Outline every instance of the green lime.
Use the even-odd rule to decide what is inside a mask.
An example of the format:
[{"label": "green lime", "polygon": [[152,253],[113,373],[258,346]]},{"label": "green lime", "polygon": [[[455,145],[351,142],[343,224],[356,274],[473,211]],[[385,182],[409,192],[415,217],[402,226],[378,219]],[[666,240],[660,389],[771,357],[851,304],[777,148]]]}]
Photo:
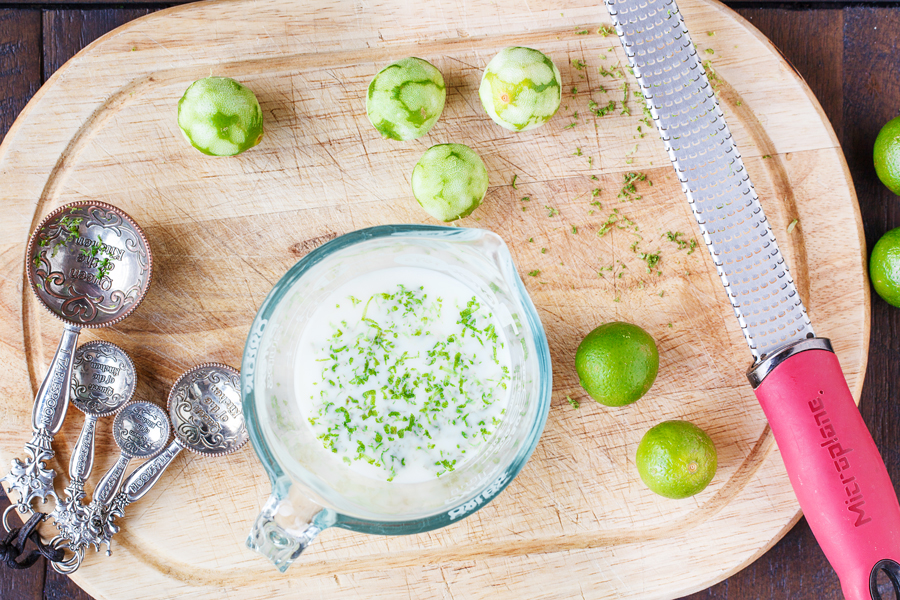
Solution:
[{"label": "green lime", "polygon": [[672,420],[658,424],[645,433],[638,447],[636,455],[636,465],[641,478],[651,491],[668,498],[679,499],[690,497],[705,489],[715,474],[717,467],[717,454],[715,446],[710,437],[701,429],[688,421]]},{"label": "green lime", "polygon": [[869,263],[869,271],[873,286],[878,295],[891,305],[900,307],[900,228],[895,228],[885,233],[876,243],[872,251]]},{"label": "green lime", "polygon": [[900,115],[885,124],[879,133],[876,139],[873,152],[875,169],[880,180],[895,194],[900,195]]},{"label": "green lime", "polygon": [[488,64],[484,72],[479,89],[480,98],[486,112],[497,124],[512,131],[521,131],[535,128],[549,121],[559,108],[562,93],[560,72],[551,59],[540,51],[524,47],[508,47],[499,52]]},{"label": "green lime", "polygon": [[608,406],[623,406],[635,402],[648,391],[654,382],[658,372],[659,362],[658,350],[652,337],[639,326],[623,322],[612,322],[597,327],[582,340],[575,354],[575,366],[582,386],[595,401]]},{"label": "green lime", "polygon": [[421,206],[433,217],[446,222],[466,217],[480,205],[488,187],[488,176],[486,168],[480,157],[470,148],[461,144],[442,144],[433,146],[426,151],[413,170],[411,182],[413,194]]},{"label": "green lime", "polygon": [[383,137],[396,140],[410,140],[418,138],[426,134],[440,117],[445,103],[446,93],[444,80],[439,70],[430,63],[420,58],[411,57],[397,61],[378,72],[369,85],[366,105],[367,115],[370,121]]},{"label": "green lime", "polygon": [[178,104],[178,124],[183,134],[193,147],[207,155],[218,156],[234,156],[257,145],[263,137],[263,117],[259,103],[251,90],[233,79],[222,77],[210,77],[193,82],[188,88]]}]

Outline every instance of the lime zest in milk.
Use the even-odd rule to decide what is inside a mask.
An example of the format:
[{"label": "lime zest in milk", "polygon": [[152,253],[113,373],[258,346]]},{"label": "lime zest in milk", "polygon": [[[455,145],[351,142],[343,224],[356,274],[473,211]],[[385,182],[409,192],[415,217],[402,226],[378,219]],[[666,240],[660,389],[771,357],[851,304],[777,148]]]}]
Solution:
[{"label": "lime zest in milk", "polygon": [[427,286],[411,287],[398,283],[366,297],[349,294],[337,301],[330,315],[340,315],[340,321],[329,321],[330,335],[319,337],[312,350],[316,367],[305,371],[312,378],[311,395],[306,411],[309,424],[323,447],[353,467],[368,465],[366,473],[392,482],[401,472],[419,473],[411,477],[439,477],[457,468],[492,438],[503,419],[510,379],[508,353],[494,317],[476,296],[456,285],[456,294],[434,294]]}]

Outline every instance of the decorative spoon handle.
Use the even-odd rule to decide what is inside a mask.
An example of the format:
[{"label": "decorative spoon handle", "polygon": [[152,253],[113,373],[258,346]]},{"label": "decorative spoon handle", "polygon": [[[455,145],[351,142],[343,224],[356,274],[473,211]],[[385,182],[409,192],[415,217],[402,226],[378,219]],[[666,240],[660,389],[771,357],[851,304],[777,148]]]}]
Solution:
[{"label": "decorative spoon handle", "polygon": [[111,554],[111,537],[120,530],[113,522],[116,518],[124,516],[124,510],[125,506],[142,498],[155,484],[160,478],[162,474],[184,447],[177,438],[169,444],[161,453],[146,462],[132,472],[124,482],[119,491],[108,504],[106,509],[102,511],[103,521],[97,535],[98,545],[106,543],[107,547],[107,555]]},{"label": "decorative spoon handle", "polygon": [[123,453],[98,483],[94,491],[91,502],[92,505],[106,506],[117,491],[124,477],[125,471],[131,459]]},{"label": "decorative spoon handle", "polygon": [[70,384],[72,375],[73,356],[81,328],[67,323],[47,374],[36,395],[32,416],[33,435],[31,439],[25,446],[26,459],[24,463],[18,459],[14,459],[11,470],[3,479],[18,496],[15,506],[22,513],[32,512],[31,501],[36,498],[41,498],[44,503],[49,496],[58,501],[58,497],[53,487],[53,480],[56,474],[54,470],[46,468],[46,462],[54,457],[55,453],[52,448],[52,440],[62,425],[68,405]]},{"label": "decorative spoon handle", "polygon": [[58,499],[56,506],[51,515],[54,520],[60,535],[68,547],[75,549],[84,544],[85,524],[87,517],[87,510],[81,500],[85,497],[84,484],[92,469],[94,456],[94,435],[98,418],[93,415],[85,415],[85,421],[73,450],[69,466],[70,483],[65,490],[65,497]]},{"label": "decorative spoon handle", "polygon": [[92,470],[94,459],[95,434],[98,418],[93,415],[85,415],[85,421],[72,452],[69,467],[70,482],[66,489],[66,494],[79,501],[85,496],[84,485]]}]

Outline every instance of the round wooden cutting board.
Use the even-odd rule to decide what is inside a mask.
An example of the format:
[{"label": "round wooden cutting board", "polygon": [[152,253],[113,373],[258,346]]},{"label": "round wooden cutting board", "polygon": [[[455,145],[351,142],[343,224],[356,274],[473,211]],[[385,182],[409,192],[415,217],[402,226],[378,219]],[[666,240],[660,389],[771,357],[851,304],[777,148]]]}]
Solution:
[{"label": "round wooden cutting board", "polygon": [[[220,598],[672,598],[702,589],[728,576],[764,552],[797,520],[798,508],[769,430],[744,375],[752,359],[705,248],[690,249],[699,233],[656,130],[646,124],[618,38],[597,31],[611,22],[596,0],[561,2],[430,0],[340,1],[239,0],[179,7],[134,21],[97,41],[59,70],[31,101],[0,147],[0,196],[5,222],[0,259],[0,361],[7,366],[0,384],[0,461],[7,466],[29,438],[31,403],[63,329],[37,302],[24,280],[25,241],[42,216],[63,203],[92,198],[120,206],[146,230],[154,255],[154,283],[136,313],[111,328],[85,331],[80,340],[109,339],[131,354],[139,372],[136,398],[162,404],[177,375],[198,362],[219,361],[238,367],[251,320],[269,289],[300,256],[341,233],[376,224],[432,221],[410,196],[410,172],[425,149],[435,143],[464,142],[483,156],[491,178],[484,205],[458,225],[491,229],[505,238],[547,331],[554,365],[553,401],[545,432],[529,464],[498,499],[461,523],[431,533],[402,537],[377,537],[327,529],[284,575],[243,545],[252,521],[268,495],[268,481],[251,447],[217,461],[182,453],[147,497],[128,507],[110,557],[91,552],[73,579],[98,599]],[[764,38],[741,18],[713,0],[684,0],[681,6],[771,223],[819,334],[831,338],[857,399],[867,356],[869,306],[860,220],[849,174],[835,136],[807,87]],[[635,405],[614,409],[595,404],[580,388],[572,360],[578,343],[592,328],[613,319],[637,323],[652,334],[660,346],[661,372],[652,390]],[[516,135],[493,125],[480,106],[477,89],[483,67],[498,50],[511,44],[535,47],[550,55],[563,73],[563,107],[547,126]],[[235,158],[209,158],[189,147],[176,126],[176,103],[192,80],[211,74],[234,77],[256,91],[265,115],[266,136],[257,148]],[[420,56],[440,68],[448,84],[447,108],[429,136],[406,144],[381,139],[365,118],[365,87],[380,67],[405,56]],[[709,489],[682,502],[649,493],[637,476],[633,456],[643,432],[664,419],[690,419],[710,433],[719,451],[719,470]],[[73,409],[56,441],[57,490],[66,485],[67,463],[83,417]],[[106,419],[99,426],[96,463],[88,491],[117,457]],[[632,192],[624,191],[630,173],[640,174]]]}]

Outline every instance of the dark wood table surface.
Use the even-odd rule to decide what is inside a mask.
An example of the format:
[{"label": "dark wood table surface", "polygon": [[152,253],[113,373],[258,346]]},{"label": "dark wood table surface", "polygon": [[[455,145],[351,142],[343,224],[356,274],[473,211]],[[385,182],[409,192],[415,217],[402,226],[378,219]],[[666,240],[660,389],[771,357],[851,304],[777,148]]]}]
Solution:
[{"label": "dark wood table surface", "polygon": [[[872,163],[872,145],[881,126],[900,112],[900,4],[823,2],[814,4],[784,4],[760,1],[731,4],[734,9],[769,37],[806,80],[826,112],[840,140],[857,190],[869,249],[885,231],[900,226],[900,200],[877,180]],[[0,0],[0,139],[26,104],[46,79],[81,48],[113,28],[171,4],[155,2],[103,4],[86,0],[27,2]],[[842,598],[839,583],[813,536],[804,518],[756,562],[719,584],[686,598],[693,600],[729,600],[790,599],[829,600]],[[893,396],[900,380],[900,309],[888,305],[872,291],[872,328],[868,367],[860,408],[896,486],[900,483],[900,405]],[[0,600],[91,600],[70,578],[57,574],[42,560],[31,569],[16,572],[0,565]],[[9,504],[0,489],[0,511]]]}]

